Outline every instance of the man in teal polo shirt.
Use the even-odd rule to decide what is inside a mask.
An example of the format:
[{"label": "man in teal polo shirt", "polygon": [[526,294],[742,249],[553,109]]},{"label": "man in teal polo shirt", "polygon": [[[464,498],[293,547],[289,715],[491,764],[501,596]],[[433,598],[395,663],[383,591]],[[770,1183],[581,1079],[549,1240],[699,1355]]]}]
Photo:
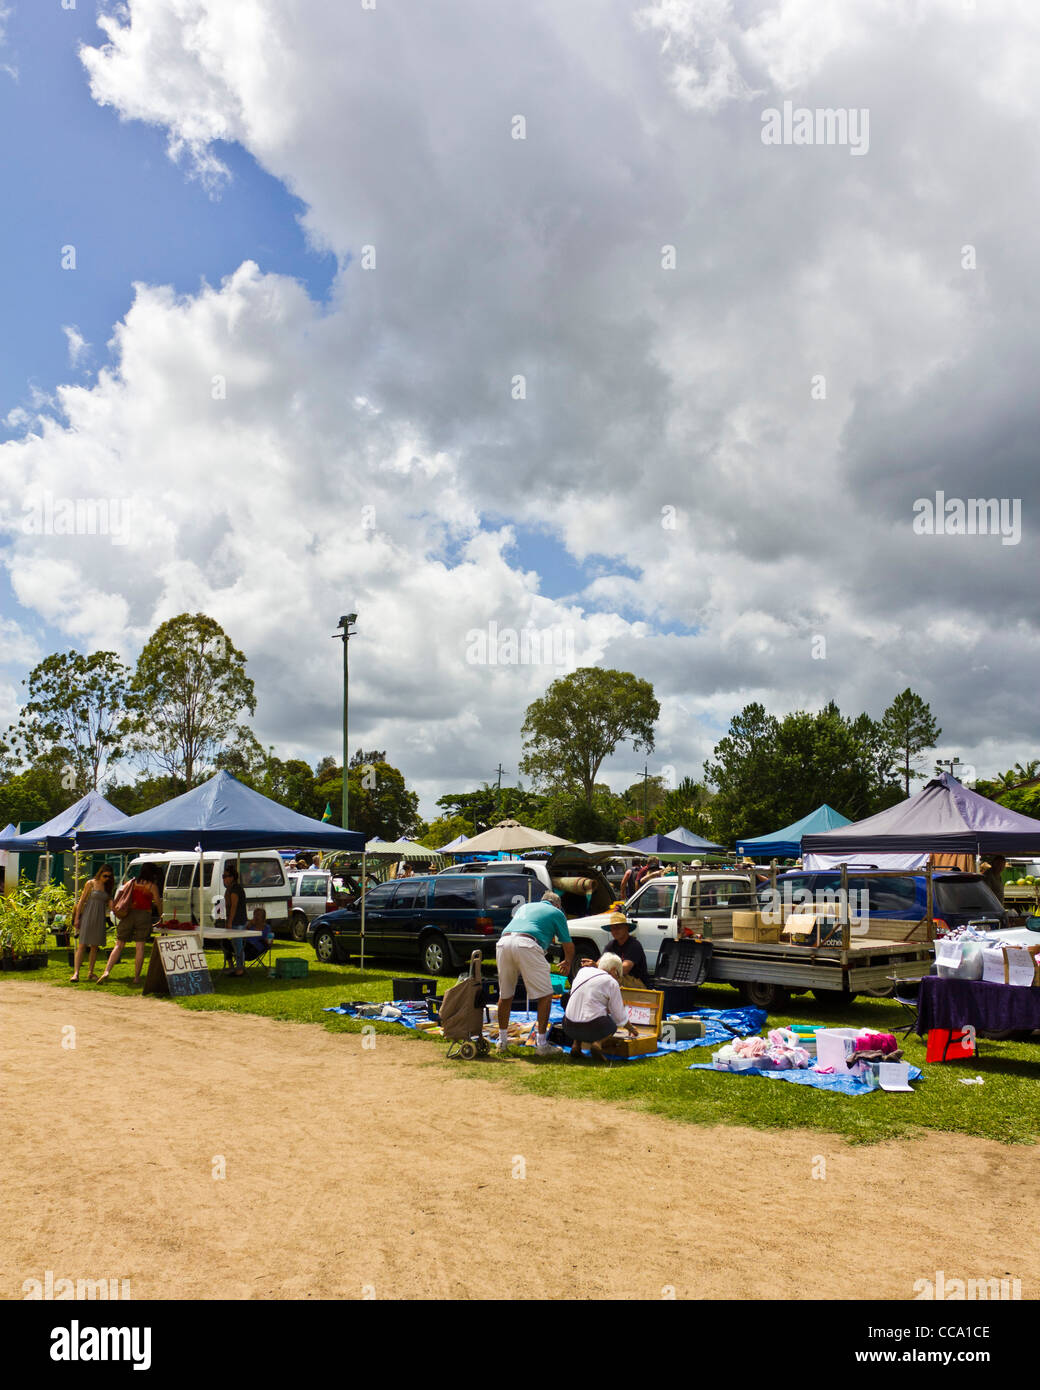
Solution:
[{"label": "man in teal polo shirt", "polygon": [[496,950],[500,997],[498,1009],[499,1034],[498,1049],[502,1053],[508,1044],[508,1027],[513,997],[518,977],[523,977],[529,1001],[535,1001],[537,1014],[536,1051],[539,1055],[562,1055],[562,1049],[549,1044],[547,1038],[552,989],[549,965],[545,954],[555,939],[563,943],[564,959],[563,973],[569,975],[574,949],[559,896],[550,892],[539,902],[526,903],[519,907],[499,939]]}]

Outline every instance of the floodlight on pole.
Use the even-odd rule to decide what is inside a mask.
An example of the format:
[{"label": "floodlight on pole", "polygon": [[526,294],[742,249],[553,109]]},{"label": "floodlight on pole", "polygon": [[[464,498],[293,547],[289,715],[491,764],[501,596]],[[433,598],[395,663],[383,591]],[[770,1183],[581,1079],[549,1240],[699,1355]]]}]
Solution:
[{"label": "floodlight on pole", "polygon": [[340,617],[338,625],[339,630],[333,637],[342,640],[343,646],[343,755],[342,778],[342,829],[349,829],[348,812],[348,765],[349,761],[348,742],[348,650],[349,638],[356,633],[350,631],[357,620],[357,613],[351,613]]}]

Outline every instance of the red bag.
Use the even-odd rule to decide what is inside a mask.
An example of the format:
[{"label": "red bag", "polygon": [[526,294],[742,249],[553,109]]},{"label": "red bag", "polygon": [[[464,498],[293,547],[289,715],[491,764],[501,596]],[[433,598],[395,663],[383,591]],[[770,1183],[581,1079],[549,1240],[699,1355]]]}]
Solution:
[{"label": "red bag", "polygon": [[927,1036],[926,1062],[940,1062],[972,1058],[976,1055],[974,1029],[953,1030],[939,1029],[929,1029]]},{"label": "red bag", "polygon": [[113,905],[113,913],[118,920],[124,919],[131,911],[132,897],[136,880],[130,879],[120,888],[115,897]]}]

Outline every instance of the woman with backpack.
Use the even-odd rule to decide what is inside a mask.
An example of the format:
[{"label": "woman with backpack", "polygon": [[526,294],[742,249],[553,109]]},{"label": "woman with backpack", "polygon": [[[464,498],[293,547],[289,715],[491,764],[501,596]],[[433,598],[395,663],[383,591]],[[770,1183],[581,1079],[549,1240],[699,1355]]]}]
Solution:
[{"label": "woman with backpack", "polygon": [[154,916],[161,914],[162,900],[158,885],[159,872],[154,865],[146,864],[140,868],[136,877],[124,883],[116,896],[114,910],[117,920],[117,941],[98,983],[107,983],[114,965],[120,960],[124,944],[133,939],[135,946],[135,971],[133,983],[136,987],[143,984],[142,969],[146,944],[151,935]]}]

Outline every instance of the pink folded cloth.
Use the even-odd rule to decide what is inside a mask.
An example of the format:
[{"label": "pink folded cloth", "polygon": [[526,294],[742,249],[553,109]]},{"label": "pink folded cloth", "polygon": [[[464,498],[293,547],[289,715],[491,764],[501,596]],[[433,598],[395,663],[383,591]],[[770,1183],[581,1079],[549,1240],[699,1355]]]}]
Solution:
[{"label": "pink folded cloth", "polygon": [[896,1050],[897,1044],[894,1035],[889,1034],[868,1032],[855,1038],[854,1052],[869,1051],[891,1052]]}]

